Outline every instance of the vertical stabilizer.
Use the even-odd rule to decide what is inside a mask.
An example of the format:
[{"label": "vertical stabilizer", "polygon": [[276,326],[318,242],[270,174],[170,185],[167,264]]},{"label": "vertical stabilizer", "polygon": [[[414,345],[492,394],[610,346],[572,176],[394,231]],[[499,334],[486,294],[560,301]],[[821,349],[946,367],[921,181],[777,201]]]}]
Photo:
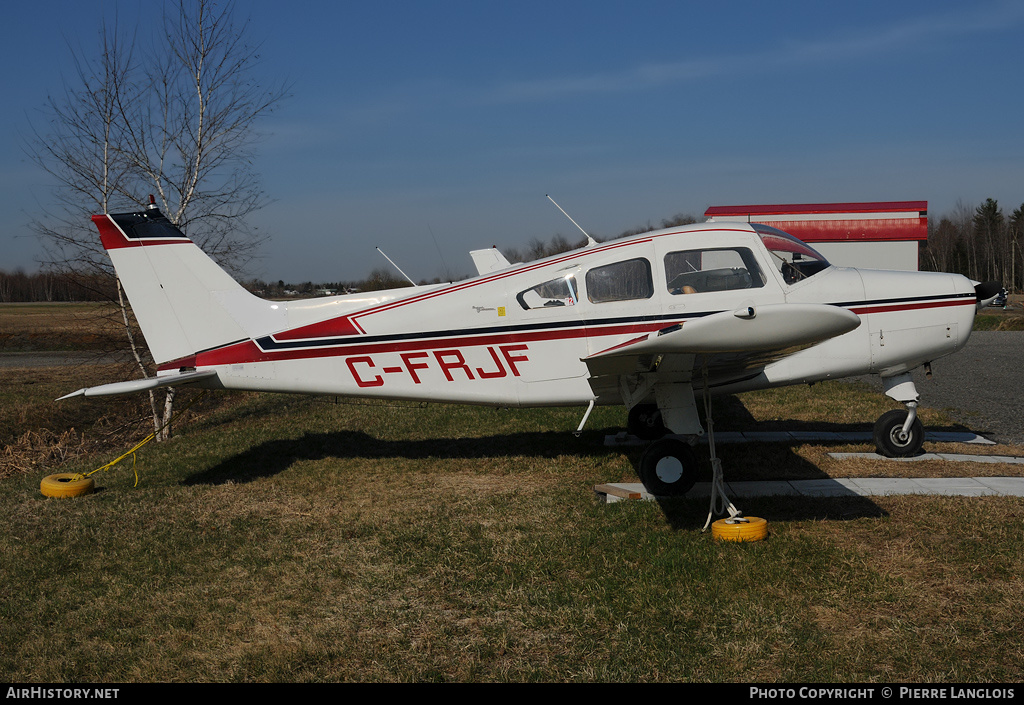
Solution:
[{"label": "vertical stabilizer", "polygon": [[157,365],[271,331],[280,313],[271,308],[272,304],[250,294],[177,228],[156,208],[152,206],[144,212],[96,215],[92,218],[99,230],[102,242],[110,257]]}]

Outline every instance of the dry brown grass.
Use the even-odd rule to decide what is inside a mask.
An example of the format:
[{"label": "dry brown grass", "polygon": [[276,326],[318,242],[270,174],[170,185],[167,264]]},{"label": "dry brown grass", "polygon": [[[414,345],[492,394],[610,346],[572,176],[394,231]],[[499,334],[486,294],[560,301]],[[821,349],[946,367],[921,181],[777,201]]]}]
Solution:
[{"label": "dry brown grass", "polygon": [[0,304],[0,352],[55,350],[116,350],[124,347],[125,335],[123,325],[115,308],[107,304],[87,303],[34,303],[30,304]]},{"label": "dry brown grass", "polygon": [[[66,463],[85,457],[96,457],[122,451],[152,432],[153,423],[147,395],[91,399],[78,398],[62,402],[54,400],[81,387],[137,377],[138,372],[129,365],[107,364],[101,365],[75,364],[55,367],[0,367],[0,479],[24,473],[46,471],[55,472]],[[232,397],[222,396],[206,399],[204,404],[181,418],[182,423],[219,405],[232,403]]]},{"label": "dry brown grass", "polygon": [[4,445],[0,450],[0,479],[16,473],[26,473],[37,469],[58,466],[85,453],[86,447],[84,436],[72,428],[58,434],[47,429],[26,432],[12,443]]}]

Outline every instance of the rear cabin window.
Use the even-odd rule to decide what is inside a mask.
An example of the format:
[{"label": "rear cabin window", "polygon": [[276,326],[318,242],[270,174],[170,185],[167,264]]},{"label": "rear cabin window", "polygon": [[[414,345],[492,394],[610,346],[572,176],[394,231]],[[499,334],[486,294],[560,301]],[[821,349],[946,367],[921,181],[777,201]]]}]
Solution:
[{"label": "rear cabin window", "polygon": [[642,257],[592,269],[586,273],[587,296],[591,302],[598,303],[652,298],[654,291],[650,262]]},{"label": "rear cabin window", "polygon": [[519,293],[516,298],[519,303],[524,310],[547,308],[554,308],[574,305],[578,300],[577,293],[577,285],[573,276],[567,276],[544,282],[532,288]]},{"label": "rear cabin window", "polygon": [[744,248],[723,248],[672,252],[665,256],[666,285],[670,293],[674,295],[722,291],[762,287],[765,282],[751,250]]}]

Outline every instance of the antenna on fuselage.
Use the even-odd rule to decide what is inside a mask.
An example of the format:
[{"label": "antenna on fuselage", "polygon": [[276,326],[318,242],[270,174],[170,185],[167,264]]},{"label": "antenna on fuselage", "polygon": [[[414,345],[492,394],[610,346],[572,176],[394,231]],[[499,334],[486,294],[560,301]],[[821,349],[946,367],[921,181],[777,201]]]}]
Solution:
[{"label": "antenna on fuselage", "polygon": [[415,282],[402,270],[398,266],[393,260],[389,257],[378,247],[376,247],[377,251],[381,253],[389,263],[391,263],[400,274],[414,286],[417,286]]},{"label": "antenna on fuselage", "polygon": [[560,207],[550,196],[546,194],[546,198],[547,198],[587,237],[588,242],[587,246],[590,246],[598,244],[579,224],[568,215],[565,210]]}]

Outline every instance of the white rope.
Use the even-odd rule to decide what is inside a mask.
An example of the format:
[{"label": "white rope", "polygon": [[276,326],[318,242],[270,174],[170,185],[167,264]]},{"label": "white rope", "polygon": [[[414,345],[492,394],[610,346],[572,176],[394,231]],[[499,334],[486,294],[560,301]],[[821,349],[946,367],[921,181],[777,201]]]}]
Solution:
[{"label": "white rope", "polygon": [[711,523],[713,514],[729,514],[728,523],[747,522],[741,511],[736,508],[728,498],[725,489],[721,460],[716,455],[714,436],[714,424],[709,390],[707,365],[706,359],[703,366],[704,398],[708,438],[712,469],[711,497],[708,515],[702,532],[706,532]]}]

